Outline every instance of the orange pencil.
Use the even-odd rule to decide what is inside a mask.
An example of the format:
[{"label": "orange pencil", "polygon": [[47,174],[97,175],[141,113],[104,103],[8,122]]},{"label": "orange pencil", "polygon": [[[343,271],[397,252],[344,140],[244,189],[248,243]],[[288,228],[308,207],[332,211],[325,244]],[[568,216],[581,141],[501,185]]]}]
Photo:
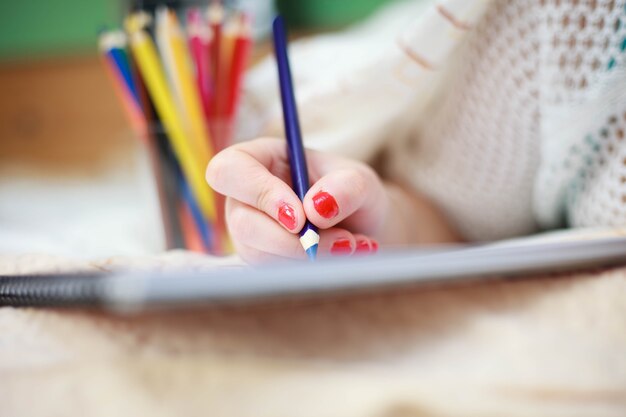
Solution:
[{"label": "orange pencil", "polygon": [[251,31],[249,17],[242,12],[237,19],[238,28],[233,50],[232,62],[230,70],[227,100],[226,116],[230,124],[234,124],[235,115],[239,102],[241,87],[243,76],[247,66],[252,44]]},{"label": "orange pencil", "polygon": [[178,207],[180,223],[182,228],[185,245],[186,248],[192,251],[202,253],[207,253],[208,249],[204,244],[200,233],[195,224],[191,210],[184,201],[180,201]]}]

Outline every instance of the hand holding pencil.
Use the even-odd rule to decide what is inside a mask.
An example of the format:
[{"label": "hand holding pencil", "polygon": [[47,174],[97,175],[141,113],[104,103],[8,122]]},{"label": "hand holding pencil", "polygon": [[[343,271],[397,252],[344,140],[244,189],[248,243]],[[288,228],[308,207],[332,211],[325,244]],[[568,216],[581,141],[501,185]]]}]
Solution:
[{"label": "hand holding pencil", "polygon": [[459,238],[437,209],[425,197],[406,191],[400,186],[383,182],[371,168],[362,162],[311,150],[304,151],[287,55],[286,39],[282,19],[278,18],[274,22],[274,39],[285,125],[286,140],[263,138],[236,145],[216,155],[207,168],[207,180],[216,191],[226,196],[226,216],[233,245],[244,260],[254,263],[311,257],[310,244],[306,234],[319,233],[318,253],[321,257],[333,255],[371,254],[378,250],[379,242],[397,244],[435,243],[455,241]]},{"label": "hand holding pencil", "polygon": [[[221,253],[230,245],[221,239],[225,215],[233,245],[243,259],[252,262],[291,258],[301,259],[338,255],[376,252],[379,242],[399,244],[453,240],[453,230],[442,226],[447,224],[428,201],[391,184],[384,184],[371,168],[361,162],[309,150],[304,152],[287,55],[286,35],[280,17],[274,24],[276,54],[287,139],[258,139],[225,149],[213,158],[206,171],[206,178],[213,189],[226,197],[225,212],[221,210],[223,197],[212,193],[202,177],[212,150],[221,150],[227,143],[212,135],[213,127],[220,127],[220,118],[225,118],[228,133],[234,122],[243,72],[250,47],[249,20],[241,14],[222,30],[220,3],[212,3],[210,18],[204,21],[199,11],[189,13],[188,39],[184,39],[176,17],[165,9],[157,18],[157,47],[147,27],[151,17],[141,12],[129,16],[126,35],[115,32],[103,34],[101,46],[107,69],[137,135],[149,144],[159,144],[159,161],[174,163],[164,176],[179,183],[174,199],[181,199],[179,219],[187,247]],[[154,119],[162,123],[164,130],[154,132],[154,138],[148,136],[147,125]],[[176,210],[168,209],[163,222],[176,221]],[[225,48],[210,47],[223,37]],[[155,164],[155,175],[167,172]],[[125,53],[126,36],[132,53]],[[143,85],[149,94],[139,94]],[[213,62],[224,57],[228,62]],[[126,62],[132,56],[135,65]]]},{"label": "hand holding pencil", "polygon": [[[282,17],[277,17],[273,23],[274,43],[287,143],[273,140],[260,140],[236,146],[224,152],[214,159],[207,170],[207,179],[213,188],[230,197],[227,201],[227,215],[232,237],[239,254],[249,261],[260,261],[274,257],[301,258],[305,254],[313,261],[316,257],[320,243],[318,228],[323,229],[322,251],[337,254],[350,254],[355,251],[374,252],[378,245],[375,240],[334,226],[345,220],[363,218],[364,224],[355,224],[355,229],[372,232],[380,228],[380,219],[384,219],[385,197],[382,185],[372,170],[355,162],[311,152],[306,159],[302,141],[287,51],[287,38]],[[313,163],[311,174],[318,180],[310,191],[307,159]],[[280,223],[282,228],[270,220],[267,215]],[[295,233],[299,235],[299,246],[296,238]],[[362,193],[370,188],[372,193]],[[324,171],[330,168],[329,176]]]},{"label": "hand holding pencil", "polygon": [[298,235],[307,219],[318,228],[320,236],[318,257],[375,252],[378,248],[378,236],[384,233],[383,229],[390,212],[388,195],[381,181],[373,170],[360,162],[317,151],[306,150],[310,178],[312,185],[302,201],[293,190],[285,139],[262,138],[232,146],[218,154],[210,163],[207,172],[207,180],[215,190],[227,196],[226,217],[234,247],[244,260],[254,263],[290,259],[307,259]]}]

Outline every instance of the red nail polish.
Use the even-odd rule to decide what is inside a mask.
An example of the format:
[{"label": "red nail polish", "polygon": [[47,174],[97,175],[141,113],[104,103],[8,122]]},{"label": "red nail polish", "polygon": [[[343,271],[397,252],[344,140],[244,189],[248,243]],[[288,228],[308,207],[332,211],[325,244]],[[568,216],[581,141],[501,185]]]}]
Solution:
[{"label": "red nail polish", "polygon": [[323,191],[321,191],[313,196],[313,203],[316,210],[323,218],[329,219],[335,217],[339,212],[339,208],[337,203],[334,197],[328,193]]},{"label": "red nail polish", "polygon": [[295,211],[293,207],[286,203],[282,203],[279,207],[278,212],[278,219],[286,228],[290,230],[294,230],[296,226],[296,218]]},{"label": "red nail polish", "polygon": [[358,239],[356,243],[356,247],[355,252],[358,253],[367,253],[371,251],[372,249],[370,246],[370,244],[367,239]]},{"label": "red nail polish", "polygon": [[338,239],[338,240],[334,242],[330,250],[331,254],[334,255],[349,255],[352,251],[351,243],[349,239]]},{"label": "red nail polish", "polygon": [[377,241],[375,240],[371,240],[371,249],[372,253],[376,253],[378,251],[379,247],[379,245]]}]

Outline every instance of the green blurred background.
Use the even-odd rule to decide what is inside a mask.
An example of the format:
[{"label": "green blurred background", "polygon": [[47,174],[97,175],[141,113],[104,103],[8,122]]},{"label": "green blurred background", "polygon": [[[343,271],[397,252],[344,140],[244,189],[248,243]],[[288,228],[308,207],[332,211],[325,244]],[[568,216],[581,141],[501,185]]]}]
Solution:
[{"label": "green blurred background", "polygon": [[121,13],[121,3],[116,1],[101,0],[0,0],[0,57],[5,59],[28,56],[66,55],[96,51],[98,30],[105,25],[119,25]]},{"label": "green blurred background", "polygon": [[278,8],[292,26],[300,28],[313,29],[329,29],[338,28],[362,19],[366,17],[377,8],[389,0],[277,0]]},{"label": "green blurred background", "polygon": [[[98,0],[0,0],[0,59],[8,59],[26,57],[96,53],[97,31],[104,26],[116,26],[120,24],[122,13],[130,6],[126,1]],[[309,30],[338,28],[363,18],[387,0],[278,0],[276,5],[292,26]],[[249,0],[258,3],[265,1],[269,4],[272,0]],[[184,6],[190,1],[180,1]],[[191,1],[197,5],[203,2]]]}]

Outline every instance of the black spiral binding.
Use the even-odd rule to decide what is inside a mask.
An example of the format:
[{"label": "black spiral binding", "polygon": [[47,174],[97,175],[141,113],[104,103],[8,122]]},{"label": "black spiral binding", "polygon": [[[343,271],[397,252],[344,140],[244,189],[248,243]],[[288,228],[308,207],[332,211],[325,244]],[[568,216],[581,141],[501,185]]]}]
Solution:
[{"label": "black spiral binding", "polygon": [[104,282],[104,274],[59,274],[57,275],[32,275],[10,276],[0,276],[0,306],[7,306],[22,307],[26,306],[49,307],[66,307],[73,306],[94,307],[103,306]]}]

